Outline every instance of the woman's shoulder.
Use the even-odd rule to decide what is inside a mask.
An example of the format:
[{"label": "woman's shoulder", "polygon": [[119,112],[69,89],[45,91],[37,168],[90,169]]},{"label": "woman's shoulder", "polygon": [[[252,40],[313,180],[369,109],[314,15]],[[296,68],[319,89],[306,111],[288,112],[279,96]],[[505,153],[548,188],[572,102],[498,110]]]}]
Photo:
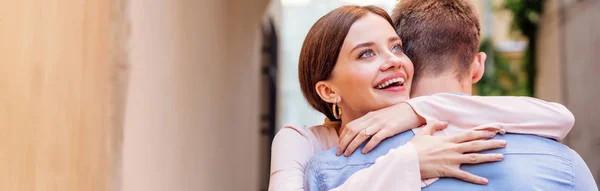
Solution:
[{"label": "woman's shoulder", "polygon": [[310,142],[318,142],[322,140],[330,139],[334,137],[337,139],[337,135],[335,129],[331,128],[321,125],[312,126],[300,125],[285,125],[278,132],[275,137],[285,138],[296,137],[301,137],[306,140]]},{"label": "woman's shoulder", "polygon": [[315,150],[312,151],[317,152],[331,148],[337,146],[338,138],[336,130],[332,128],[321,125],[314,126],[298,125],[286,125],[281,128],[275,137],[274,144],[292,144],[296,145],[300,144],[304,145],[305,144]]}]

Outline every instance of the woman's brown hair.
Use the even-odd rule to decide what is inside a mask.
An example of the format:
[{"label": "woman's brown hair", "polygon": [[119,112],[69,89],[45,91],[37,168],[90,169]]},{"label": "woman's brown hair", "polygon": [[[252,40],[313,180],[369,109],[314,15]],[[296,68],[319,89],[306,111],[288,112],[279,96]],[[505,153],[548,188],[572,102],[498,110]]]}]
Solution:
[{"label": "woman's brown hair", "polygon": [[349,30],[355,22],[369,13],[375,14],[380,16],[388,21],[392,27],[394,26],[391,17],[382,9],[375,6],[342,6],[330,12],[319,19],[312,27],[305,38],[301,51],[299,61],[299,78],[300,86],[304,96],[311,106],[328,117],[332,121],[336,120],[331,110],[332,104],[328,103],[321,99],[316,90],[316,84],[320,81],[327,80],[330,76],[335,66],[342,46]]}]

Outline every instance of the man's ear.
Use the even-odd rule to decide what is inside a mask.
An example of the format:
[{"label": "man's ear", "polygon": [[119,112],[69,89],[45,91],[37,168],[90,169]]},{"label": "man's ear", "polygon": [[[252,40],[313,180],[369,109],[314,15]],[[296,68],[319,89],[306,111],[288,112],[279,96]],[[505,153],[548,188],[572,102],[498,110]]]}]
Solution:
[{"label": "man's ear", "polygon": [[471,72],[472,83],[474,84],[478,82],[483,76],[485,69],[485,63],[487,56],[484,52],[479,52],[475,57],[475,58],[472,64],[470,74]]},{"label": "man's ear", "polygon": [[328,103],[335,103],[341,101],[341,98],[338,93],[336,93],[332,87],[332,85],[326,81],[319,81],[315,86],[317,94],[321,97],[321,99]]}]

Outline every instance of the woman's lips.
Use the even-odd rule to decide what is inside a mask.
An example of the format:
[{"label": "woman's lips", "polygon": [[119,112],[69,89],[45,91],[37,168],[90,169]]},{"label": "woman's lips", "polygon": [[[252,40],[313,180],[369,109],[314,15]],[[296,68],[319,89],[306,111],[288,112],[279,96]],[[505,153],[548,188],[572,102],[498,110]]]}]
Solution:
[{"label": "woman's lips", "polygon": [[400,72],[396,73],[386,77],[377,83],[374,87],[376,88],[381,85],[386,83],[387,82],[391,81],[389,80],[401,79],[402,83],[404,83],[405,82],[407,78],[406,75]]},{"label": "woman's lips", "polygon": [[406,91],[406,87],[403,85],[399,85],[401,86],[390,86],[384,89],[377,89],[375,90],[385,91],[399,93],[397,92],[402,92]]}]

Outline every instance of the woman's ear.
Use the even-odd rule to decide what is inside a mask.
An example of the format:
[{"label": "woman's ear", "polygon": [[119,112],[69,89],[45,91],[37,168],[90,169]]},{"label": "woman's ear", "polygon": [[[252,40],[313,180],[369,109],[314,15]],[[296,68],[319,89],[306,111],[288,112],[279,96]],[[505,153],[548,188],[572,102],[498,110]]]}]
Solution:
[{"label": "woman's ear", "polygon": [[475,58],[472,64],[470,74],[471,72],[472,84],[473,84],[477,83],[483,76],[485,69],[485,63],[487,56],[484,52],[479,52],[475,57]]},{"label": "woman's ear", "polygon": [[325,81],[319,81],[315,86],[317,94],[321,97],[321,99],[328,103],[335,103],[341,101],[341,99],[338,93],[332,88],[331,84]]}]

